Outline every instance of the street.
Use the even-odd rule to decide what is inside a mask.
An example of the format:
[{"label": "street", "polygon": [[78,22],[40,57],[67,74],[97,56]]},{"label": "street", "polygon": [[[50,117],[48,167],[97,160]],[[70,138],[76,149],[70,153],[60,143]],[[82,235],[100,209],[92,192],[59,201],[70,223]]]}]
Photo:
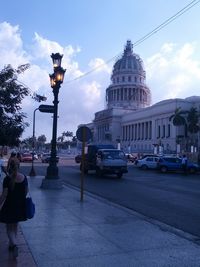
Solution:
[{"label": "street", "polygon": [[[92,172],[84,176],[84,190],[100,196],[120,205],[131,209],[149,217],[165,223],[183,231],[196,235],[200,237],[200,183],[200,175],[197,174],[185,176],[181,174],[174,173],[162,174],[153,170],[144,171],[137,168],[132,164],[129,164],[129,172],[124,175],[122,179],[118,179],[114,176],[97,177],[95,173]],[[74,163],[73,158],[59,162],[59,174],[65,184],[70,184],[77,187],[80,187],[80,177],[79,164]],[[35,163],[36,174],[45,176],[47,164]],[[24,164],[21,167],[22,172],[28,175],[30,170],[30,164]]]}]

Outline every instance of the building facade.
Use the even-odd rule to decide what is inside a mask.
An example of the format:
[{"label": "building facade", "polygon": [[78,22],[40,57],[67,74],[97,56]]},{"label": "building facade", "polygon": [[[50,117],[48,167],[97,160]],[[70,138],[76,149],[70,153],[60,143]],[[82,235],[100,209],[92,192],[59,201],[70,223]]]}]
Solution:
[{"label": "building facade", "polygon": [[[185,147],[183,138],[184,134],[184,126],[175,127],[169,117],[174,114],[175,110],[180,107],[184,111],[188,111],[192,107],[196,107],[199,111],[200,103],[200,97],[195,96],[184,99],[170,99],[159,102],[151,106],[151,92],[149,88],[146,84],[146,75],[141,58],[133,52],[131,41],[127,41],[122,57],[115,62],[111,77],[111,83],[106,90],[106,100],[107,106],[104,110],[96,112],[93,122],[87,125],[93,131],[93,142],[98,143],[110,143],[122,148],[125,152],[144,153],[156,153],[160,152],[169,153],[174,153],[181,152]],[[177,140],[178,136],[180,140]]]}]

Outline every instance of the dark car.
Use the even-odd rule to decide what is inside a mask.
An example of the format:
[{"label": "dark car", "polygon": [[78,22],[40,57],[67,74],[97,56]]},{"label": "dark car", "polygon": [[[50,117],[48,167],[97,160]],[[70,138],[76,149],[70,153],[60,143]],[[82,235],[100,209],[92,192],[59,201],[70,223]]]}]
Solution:
[{"label": "dark car", "polygon": [[[178,157],[160,157],[157,163],[157,169],[161,171],[163,173],[165,173],[169,171],[183,171],[182,164],[182,159]],[[188,161],[187,165],[187,169],[188,173],[197,173],[195,172],[199,171],[199,166],[196,164],[189,161]]]},{"label": "dark car", "polygon": [[[42,153],[41,159],[42,163],[49,163],[50,157],[51,157],[50,153],[44,153],[43,155]],[[58,164],[59,160],[59,158],[57,155],[56,157],[56,161]]]}]

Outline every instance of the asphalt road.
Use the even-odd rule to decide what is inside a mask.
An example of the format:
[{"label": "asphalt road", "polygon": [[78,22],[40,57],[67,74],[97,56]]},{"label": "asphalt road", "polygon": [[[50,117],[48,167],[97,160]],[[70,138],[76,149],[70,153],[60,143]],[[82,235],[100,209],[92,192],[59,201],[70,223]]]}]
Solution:
[{"label": "asphalt road", "polygon": [[[200,239],[200,174],[184,176],[183,174],[177,174],[173,173],[163,174],[150,170],[144,171],[137,168],[131,164],[129,167],[129,172],[124,175],[122,179],[118,179],[114,176],[97,177],[94,172],[84,176],[84,190],[88,191],[100,196],[152,218],[192,234],[197,235]],[[74,164],[73,160],[69,160],[59,163],[59,174],[65,182],[80,188],[80,179],[79,164]],[[37,175],[45,175],[47,164],[39,164],[35,163],[35,168]],[[28,175],[30,168],[26,163],[26,167],[22,166],[22,170]]]}]

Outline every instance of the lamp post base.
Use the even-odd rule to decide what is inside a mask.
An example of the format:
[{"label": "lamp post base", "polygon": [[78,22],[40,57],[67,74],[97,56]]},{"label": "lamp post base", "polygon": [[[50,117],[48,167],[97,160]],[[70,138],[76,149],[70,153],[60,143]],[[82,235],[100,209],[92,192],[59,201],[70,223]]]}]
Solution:
[{"label": "lamp post base", "polygon": [[48,179],[44,178],[42,181],[41,188],[44,189],[61,189],[63,188],[63,184],[61,179]]},{"label": "lamp post base", "polygon": [[36,176],[36,173],[34,167],[32,166],[30,171],[29,176]]}]

